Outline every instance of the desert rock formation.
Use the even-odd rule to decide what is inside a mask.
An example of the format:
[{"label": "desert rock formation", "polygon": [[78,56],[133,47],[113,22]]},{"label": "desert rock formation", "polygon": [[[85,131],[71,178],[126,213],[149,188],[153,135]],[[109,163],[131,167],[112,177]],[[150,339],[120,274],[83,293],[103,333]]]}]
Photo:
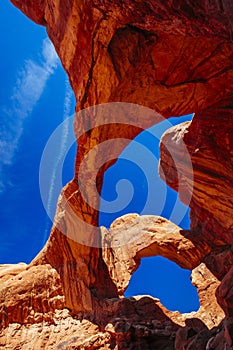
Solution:
[{"label": "desert rock formation", "polygon": [[[75,178],[63,190],[59,199],[54,226],[47,244],[29,266],[0,266],[0,348],[5,349],[182,349],[231,349],[233,345],[232,243],[233,219],[233,188],[232,184],[233,130],[233,67],[232,63],[233,3],[229,0],[189,0],[165,1],[73,0],[10,0],[34,22],[45,26],[71,82],[77,101],[75,127],[78,145]],[[191,231],[184,232],[163,219],[147,218],[130,215],[116,220],[109,231],[98,228],[99,200],[88,181],[96,173],[97,192],[101,192],[104,173],[130,141],[144,129],[156,124],[163,117],[177,116],[195,112],[192,122],[176,126],[165,133],[161,141],[160,174],[170,187],[178,191],[183,202],[191,207]],[[198,287],[201,307],[197,313],[184,315],[167,311],[158,300],[147,297],[125,299],[120,298],[141,257],[159,253],[192,270],[193,283]],[[121,113],[128,118],[119,121],[119,115],[108,110],[107,114],[88,107],[110,102],[133,103],[150,108],[147,114],[142,108],[132,117],[130,104]],[[139,245],[125,245],[121,247],[105,243],[120,239],[125,232],[140,235]],[[108,140],[108,161],[104,163],[106,154],[98,151],[98,145]],[[173,227],[174,236],[168,233],[167,227]],[[83,107],[88,110],[82,115]],[[136,227],[131,225],[136,220]]]}]

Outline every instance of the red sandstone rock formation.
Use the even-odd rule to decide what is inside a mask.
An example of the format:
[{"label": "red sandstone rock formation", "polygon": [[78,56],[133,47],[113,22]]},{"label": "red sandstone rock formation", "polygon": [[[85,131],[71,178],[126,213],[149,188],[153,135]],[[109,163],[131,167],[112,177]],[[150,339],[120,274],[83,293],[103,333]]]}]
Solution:
[{"label": "red sandstone rock formation", "polygon": [[[1,328],[0,345],[2,349],[168,349],[232,349],[232,325],[232,231],[233,227],[232,164],[233,149],[232,134],[232,95],[233,91],[232,40],[233,3],[227,0],[204,0],[151,1],[65,0],[42,0],[35,2],[31,0],[12,0],[27,16],[37,23],[45,26],[67,72],[77,100],[77,116],[75,122],[75,129],[79,144],[76,161],[76,172],[74,180],[65,187],[60,197],[54,226],[46,246],[29,266],[4,267],[0,269],[0,312]],[[200,291],[201,307],[196,315],[184,315],[168,312],[158,301],[148,297],[137,299],[119,299],[122,282],[124,287],[134,269],[132,262],[140,251],[145,253],[151,246],[151,242],[140,242],[141,248],[132,247],[127,253],[126,259],[129,263],[129,269],[113,264],[118,254],[111,260],[109,251],[99,249],[101,234],[98,228],[98,197],[93,198],[92,188],[84,187],[104,157],[103,152],[97,152],[88,157],[88,152],[101,142],[119,137],[129,140],[109,145],[108,152],[115,155],[97,172],[97,189],[101,191],[104,171],[111,165],[129,141],[135,137],[142,129],[158,122],[158,114],[140,112],[132,122],[129,110],[127,125],[120,124],[115,114],[101,115],[102,126],[97,126],[98,114],[94,108],[83,117],[78,113],[82,108],[103,103],[117,101],[135,103],[151,108],[165,117],[195,112],[192,122],[169,130],[163,137],[161,145],[161,175],[169,185],[179,192],[181,199],[191,207],[191,230],[182,235],[177,227],[177,236],[169,240],[172,254],[168,256],[168,234],[160,234],[162,249],[158,249],[158,238],[154,237],[153,253],[160,252],[184,266],[186,257],[190,259],[189,266],[193,267],[202,262],[193,272],[193,281]],[[86,224],[90,224],[93,229],[88,236],[74,218],[79,218]],[[227,316],[220,325],[223,315],[218,308],[213,294],[218,284],[217,280],[222,281],[217,290],[217,300]],[[79,180],[80,170],[85,159],[86,169]],[[183,150],[182,143],[187,147],[191,164]],[[92,198],[96,209],[87,204]],[[88,239],[89,246],[82,244],[82,239]],[[163,232],[163,222],[161,228],[156,227],[156,232]],[[85,199],[82,193],[83,187],[87,190]],[[113,228],[119,236],[122,232],[113,227]]]}]

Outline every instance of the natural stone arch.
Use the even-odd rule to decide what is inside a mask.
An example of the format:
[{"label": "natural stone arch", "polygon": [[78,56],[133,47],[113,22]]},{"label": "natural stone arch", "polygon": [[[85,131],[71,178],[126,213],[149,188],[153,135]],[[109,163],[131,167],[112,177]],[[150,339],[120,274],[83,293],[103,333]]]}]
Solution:
[{"label": "natural stone arch", "polygon": [[103,257],[108,267],[110,276],[116,285],[119,295],[123,296],[129,282],[131,276],[140,265],[140,259],[146,257],[159,255],[167,258],[176,263],[181,267],[187,269],[192,270],[199,265],[205,256],[209,253],[211,249],[207,244],[198,246],[198,242],[193,242],[192,237],[188,231],[184,231],[180,228],[166,219],[158,216],[148,215],[140,216],[137,214],[127,214],[114,221],[111,226],[109,231],[103,227],[102,229],[103,251]]},{"label": "natural stone arch", "polygon": [[[197,287],[200,303],[200,309],[196,312],[191,312],[189,316],[179,316],[180,321],[186,318],[196,317],[200,318],[208,327],[212,327],[220,322],[223,316],[223,311],[218,304],[215,295],[216,290],[219,284],[218,279],[214,277],[202,261],[211,250],[209,246],[197,241],[193,242],[193,238],[189,231],[185,231],[180,228],[166,219],[158,216],[148,215],[140,216],[137,214],[127,214],[114,221],[108,230],[102,226],[103,253],[103,257],[109,270],[110,275],[117,287],[118,293],[122,298],[128,285],[131,277],[140,265],[141,258],[159,255],[167,258],[176,263],[181,267],[187,269],[192,270],[192,283]],[[175,320],[175,313],[164,311],[169,313],[169,317]],[[209,314],[206,314],[207,307]]]},{"label": "natural stone arch", "polygon": [[[119,101],[136,102],[153,108],[165,117],[195,112],[195,116],[189,129],[200,136],[220,128],[221,113],[227,114],[226,119],[230,123],[232,112],[232,78],[233,74],[232,63],[232,29],[231,25],[233,14],[232,4],[228,1],[206,1],[204,5],[200,0],[194,4],[189,1],[170,2],[167,6],[159,0],[154,3],[135,1],[129,6],[121,2],[78,0],[69,1],[43,0],[35,7],[32,1],[24,1],[12,0],[12,2],[34,21],[46,26],[47,31],[61,59],[63,65],[68,74],[76,96],[77,110],[104,102]],[[110,280],[98,249],[83,248],[64,237],[54,228],[46,247],[33,264],[48,263],[57,268],[62,279],[66,297],[67,306],[74,310],[92,310],[94,297],[89,289],[90,285],[98,298],[116,296],[116,292]],[[85,221],[98,226],[98,213],[87,206],[79,194],[78,184],[74,180],[63,191],[64,200],[70,198],[70,204]],[[76,173],[83,157],[97,141],[109,138],[109,129],[92,129],[80,138],[76,164]],[[80,252],[86,262],[86,271],[93,271],[91,284],[85,287],[82,280],[77,277],[75,288],[67,288],[69,282],[65,277],[68,271],[72,276],[80,276],[79,266]],[[191,224],[198,236],[204,229],[205,235],[214,229],[213,224],[202,226],[199,219],[204,216],[193,211],[193,219]],[[89,301],[78,306],[75,295],[84,288]],[[101,191],[103,175],[109,162],[99,173],[97,183]],[[219,229],[230,236],[232,222],[228,221],[227,226]],[[132,139],[141,131],[137,129],[130,129],[129,134]],[[233,146],[229,143],[229,147],[225,151],[224,159],[228,158]],[[98,277],[94,272],[96,265],[105,273]],[[223,238],[215,240],[217,245],[227,244]],[[93,115],[83,121],[88,125],[93,122]],[[109,286],[103,295],[102,283]],[[79,118],[76,122],[76,128],[81,127]],[[56,242],[61,242],[65,249],[59,250],[61,244]],[[186,139],[192,140],[192,132]],[[230,183],[227,175],[225,183]],[[207,148],[215,146],[208,143]],[[213,111],[214,121],[210,118]],[[216,196],[221,195],[217,189]],[[57,250],[60,255],[55,258]],[[207,212],[204,218],[211,214]],[[111,135],[114,137],[114,128]]]}]

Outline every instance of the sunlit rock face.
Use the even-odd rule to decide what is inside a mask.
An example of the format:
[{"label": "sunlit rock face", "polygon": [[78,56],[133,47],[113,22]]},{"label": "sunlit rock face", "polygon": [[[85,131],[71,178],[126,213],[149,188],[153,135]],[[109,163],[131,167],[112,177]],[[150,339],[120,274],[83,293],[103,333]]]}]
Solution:
[{"label": "sunlit rock face", "polygon": [[[226,0],[191,1],[187,0],[151,1],[51,0],[11,0],[14,4],[35,22],[45,26],[71,82],[77,100],[75,130],[79,145],[77,153],[75,178],[63,190],[58,202],[55,224],[45,247],[29,266],[15,266],[1,274],[0,299],[1,330],[0,347],[7,348],[36,349],[30,333],[33,332],[38,340],[36,348],[83,349],[162,349],[174,347],[178,349],[230,349],[232,345],[232,227],[232,160],[233,154],[232,129],[233,57],[232,44],[233,2]],[[141,226],[147,233],[151,225],[138,218],[122,223],[118,231],[116,223],[108,233],[103,229],[98,229],[99,199],[89,184],[89,179],[96,173],[97,191],[101,191],[104,172],[114,161],[130,140],[143,130],[157,123],[162,117],[179,116],[188,113],[196,113],[192,121],[169,130],[162,138],[160,167],[161,175],[170,186],[179,192],[181,198],[191,209],[191,231],[183,233],[176,227],[174,238],[168,236],[165,221],[156,226],[153,244],[142,235],[138,246],[133,245],[127,250],[118,251],[111,245],[99,250],[105,231],[108,242],[112,242],[111,231],[119,238],[125,229],[130,230],[130,221],[138,219],[136,232]],[[142,257],[153,247],[152,253],[164,255],[185,267],[196,268],[193,273],[193,283],[198,286],[201,305],[200,312],[194,315],[184,315],[169,312],[156,300],[148,298],[130,299],[119,299],[134,269],[133,262],[137,256]],[[92,109],[82,117],[80,109],[107,102],[127,102],[149,107],[157,113],[140,111],[132,120],[131,109],[127,110],[128,119],[119,120],[119,114],[102,114],[99,121],[96,110]],[[97,146],[108,140],[107,159]],[[217,299],[227,317],[222,321],[224,315],[215,302],[214,292],[221,281],[217,291]],[[127,142],[109,142],[117,138],[127,139]],[[86,170],[79,174],[84,161]],[[128,264],[124,265],[120,253]],[[180,145],[185,144],[186,153]],[[120,264],[115,263],[120,256]],[[91,227],[89,233],[86,223]]]}]

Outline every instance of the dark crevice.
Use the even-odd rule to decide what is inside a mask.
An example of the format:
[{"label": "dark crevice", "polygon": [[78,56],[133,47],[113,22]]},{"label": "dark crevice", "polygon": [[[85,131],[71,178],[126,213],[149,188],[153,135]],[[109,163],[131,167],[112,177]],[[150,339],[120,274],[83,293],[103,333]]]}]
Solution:
[{"label": "dark crevice", "polygon": [[92,45],[91,56],[91,64],[89,72],[88,79],[86,85],[84,94],[80,104],[81,105],[81,109],[84,109],[86,103],[88,99],[88,96],[89,92],[93,77],[93,71],[96,64],[96,59],[94,54],[95,44],[95,40],[99,30],[102,21],[106,19],[107,18],[103,17],[97,22],[95,29],[93,33],[91,47]]},{"label": "dark crevice", "polygon": [[192,75],[194,75],[196,70],[200,67],[204,65],[207,62],[213,57],[214,57],[214,55],[220,51],[221,47],[226,43],[224,42],[220,42],[211,53],[200,61],[194,68],[192,72]]},{"label": "dark crevice", "polygon": [[204,84],[208,82],[210,80],[218,77],[225,73],[229,72],[229,71],[233,70],[233,66],[230,66],[223,69],[218,72],[217,72],[211,76],[205,79],[204,78],[194,79],[189,80],[180,82],[173,84],[166,84],[165,81],[155,81],[161,85],[166,87],[167,88],[171,88],[188,84],[195,84],[200,83]]},{"label": "dark crevice", "polygon": [[207,82],[207,79],[201,78],[197,79],[196,79],[184,81],[178,83],[172,84],[171,85],[167,84],[163,81],[158,81],[156,82],[163,86],[167,88],[171,88],[184,85],[189,84],[203,83],[203,84]]}]

